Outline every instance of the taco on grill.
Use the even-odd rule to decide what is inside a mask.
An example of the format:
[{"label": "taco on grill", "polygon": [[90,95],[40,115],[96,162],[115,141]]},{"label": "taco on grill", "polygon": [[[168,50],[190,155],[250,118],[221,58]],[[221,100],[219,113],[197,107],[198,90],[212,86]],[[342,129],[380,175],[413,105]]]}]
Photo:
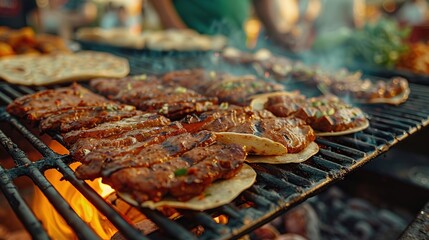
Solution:
[{"label": "taco on grill", "polygon": [[252,186],[256,179],[256,172],[248,165],[244,164],[240,171],[233,177],[229,179],[217,181],[205,189],[203,193],[186,201],[180,201],[170,197],[165,198],[157,202],[151,201],[137,202],[129,193],[117,192],[120,197],[131,205],[145,207],[153,209],[160,207],[171,207],[183,209],[200,210],[200,211],[215,208],[231,202],[233,200],[242,192],[251,186]]},{"label": "taco on grill", "polygon": [[347,104],[338,98],[332,95],[309,98],[307,98],[298,92],[279,92],[254,96],[250,106],[255,110],[267,110],[279,117],[295,117],[303,120],[313,128],[318,136],[335,136],[349,134],[363,130],[370,125],[364,113],[358,108]]}]

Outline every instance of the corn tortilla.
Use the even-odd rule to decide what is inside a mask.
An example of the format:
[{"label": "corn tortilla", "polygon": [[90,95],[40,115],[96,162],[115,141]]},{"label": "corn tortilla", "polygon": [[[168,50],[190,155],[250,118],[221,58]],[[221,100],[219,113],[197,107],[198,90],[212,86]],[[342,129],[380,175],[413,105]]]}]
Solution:
[{"label": "corn tortilla", "polygon": [[315,154],[319,151],[319,147],[318,146],[315,142],[311,142],[307,147],[300,152],[298,153],[290,153],[278,156],[248,156],[246,160],[247,162],[252,163],[261,163],[278,164],[295,163],[299,163],[305,161]]},{"label": "corn tortilla", "polygon": [[201,211],[218,207],[229,203],[237,197],[242,192],[251,186],[252,186],[256,179],[256,172],[251,167],[246,164],[244,164],[240,171],[232,178],[218,181],[207,187],[201,197],[198,196],[184,202],[175,200],[171,198],[162,200],[158,202],[148,201],[141,203],[136,202],[129,194],[118,192],[118,195],[125,201],[132,205],[153,209],[160,207],[167,206],[182,209],[188,209]]}]

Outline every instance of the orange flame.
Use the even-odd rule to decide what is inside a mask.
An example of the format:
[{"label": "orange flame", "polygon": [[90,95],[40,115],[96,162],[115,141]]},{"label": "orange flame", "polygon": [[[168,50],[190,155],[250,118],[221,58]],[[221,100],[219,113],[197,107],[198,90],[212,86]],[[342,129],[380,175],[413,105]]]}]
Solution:
[{"label": "orange flame", "polygon": [[[45,175],[58,191],[66,200],[77,214],[103,239],[110,239],[117,230],[76,188],[69,182],[60,180],[62,176],[58,171],[53,169],[45,171]],[[49,235],[54,239],[77,239],[77,238],[72,229],[67,224],[63,218],[58,214],[49,201],[43,194],[39,188],[35,188],[33,203],[33,209],[36,215],[42,222]],[[95,181],[86,181],[91,187],[103,197],[115,191],[109,186],[101,183],[101,179],[96,179]],[[79,164],[72,164],[71,167],[76,168]]]},{"label": "orange flame", "polygon": [[[47,178],[56,189],[70,205],[77,214],[103,239],[110,239],[117,231],[115,227],[84,197],[70,182],[61,180],[62,176],[56,169],[46,170],[45,175]],[[43,194],[39,188],[35,188],[32,204],[32,208],[37,217],[42,221],[44,227],[52,239],[77,239],[77,238],[72,229],[67,224],[60,214],[58,214],[49,201]],[[93,181],[87,181],[88,185],[90,186],[104,198],[114,191],[111,187],[102,183],[100,178]],[[48,145],[57,152],[62,153],[68,153],[62,146],[55,142],[52,142]],[[80,164],[78,163],[70,164],[70,168],[74,169]]]}]

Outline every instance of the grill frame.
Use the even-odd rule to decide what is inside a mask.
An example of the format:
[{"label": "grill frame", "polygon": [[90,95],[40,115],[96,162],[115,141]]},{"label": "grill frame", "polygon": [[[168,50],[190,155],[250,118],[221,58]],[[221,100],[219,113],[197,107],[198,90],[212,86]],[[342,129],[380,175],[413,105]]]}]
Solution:
[{"label": "grill frame", "polygon": [[[233,202],[215,209],[201,212],[179,210],[183,217],[174,221],[167,218],[157,211],[142,208],[138,209],[155,223],[161,230],[144,237],[132,224],[127,222],[115,209],[82,180],[77,179],[69,166],[71,159],[67,156],[57,154],[45,144],[18,120],[6,112],[4,107],[0,107],[0,121],[8,123],[15,129],[42,154],[43,158],[31,163],[25,155],[25,153],[0,130],[0,142],[14,159],[16,166],[9,169],[0,168],[0,187],[17,215],[31,235],[37,239],[49,239],[40,222],[34,215],[19,193],[13,180],[21,176],[30,176],[33,182],[41,188],[42,192],[54,201],[54,205],[67,219],[71,217],[70,223],[80,239],[98,239],[91,229],[76,216],[74,212],[43,175],[44,170],[55,168],[63,175],[64,179],[70,182],[102,213],[114,224],[126,239],[145,239],[149,238],[166,239],[170,237],[177,239],[193,239],[198,238],[188,230],[196,225],[202,225],[205,231],[198,239],[236,239],[264,224],[324,189],[329,185],[342,179],[348,174],[384,152],[397,143],[429,124],[429,87],[410,83],[411,93],[408,101],[400,106],[376,105],[362,105],[362,110],[368,114],[370,122],[370,128],[355,134],[338,137],[318,137],[316,141],[321,148],[320,152],[304,163],[283,165],[251,164],[258,173],[257,182]],[[0,83],[0,100],[5,103],[10,103],[14,98],[46,88],[40,87],[33,89],[26,87]],[[140,58],[128,56],[131,64],[132,74],[140,74],[136,67],[147,63]],[[229,220],[227,225],[216,224],[212,218],[220,214],[228,215]],[[147,73],[160,73],[156,68],[139,67]],[[252,203],[251,208],[239,208],[244,203]],[[159,69],[165,70],[165,65],[160,65]],[[186,68],[193,66],[182,66]]]}]

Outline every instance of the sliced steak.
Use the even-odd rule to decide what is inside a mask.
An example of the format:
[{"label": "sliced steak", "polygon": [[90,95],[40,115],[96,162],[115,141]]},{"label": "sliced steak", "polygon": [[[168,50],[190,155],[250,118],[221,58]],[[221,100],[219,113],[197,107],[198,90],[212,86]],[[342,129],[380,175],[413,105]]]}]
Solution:
[{"label": "sliced steak", "polygon": [[69,146],[76,142],[78,139],[85,138],[95,138],[100,139],[115,135],[129,131],[137,129],[141,129],[151,127],[160,126],[164,126],[170,123],[170,120],[162,116],[155,114],[149,114],[138,115],[130,118],[124,118],[119,121],[115,122],[109,122],[101,124],[91,129],[77,130],[69,132],[63,135],[64,142]]},{"label": "sliced steak", "polygon": [[183,117],[190,113],[206,111],[212,109],[213,105],[217,104],[217,97],[207,97],[197,93],[195,91],[179,86],[175,87],[165,86],[152,81],[149,82],[136,80],[128,78],[127,79],[114,81],[108,81],[108,79],[104,79],[109,87],[107,91],[104,86],[106,85],[102,84],[103,79],[99,79],[94,83],[90,83],[94,88],[104,94],[108,93],[107,96],[111,99],[135,106],[139,109],[148,112],[152,112],[167,116],[172,119],[178,119]]},{"label": "sliced steak", "polygon": [[173,158],[167,161],[147,167],[126,168],[114,173],[103,181],[113,186],[117,191],[130,193],[139,203],[148,200],[158,201],[167,195],[172,196],[181,201],[185,201],[202,193],[206,187],[216,180],[229,178],[235,175],[241,167],[246,157],[243,147],[233,144],[228,145],[216,143],[212,145],[204,147],[197,147],[183,154],[182,156]]},{"label": "sliced steak", "polygon": [[294,95],[282,95],[269,97],[264,107],[275,115],[281,117],[296,117],[302,119],[314,129],[321,132],[336,132],[351,129],[360,126],[367,121],[364,113],[358,108],[347,104],[336,97],[332,96],[323,96],[311,98],[308,99],[301,95],[298,94]]},{"label": "sliced steak", "polygon": [[71,155],[75,161],[84,161],[83,157],[89,153],[97,149],[105,148],[120,149],[145,141],[152,137],[157,136],[158,140],[162,140],[170,136],[181,134],[186,132],[186,129],[178,122],[174,122],[170,124],[165,126],[146,127],[148,128],[137,129],[121,133],[104,138],[84,138],[78,139],[76,143],[73,144],[70,150]]},{"label": "sliced steak", "polygon": [[174,136],[170,136],[164,141],[159,141],[166,139],[158,136],[152,137],[145,141],[120,149],[103,148],[95,150],[86,155],[83,160],[84,165],[80,166],[77,172],[79,172],[78,177],[85,179],[88,178],[92,179],[92,178],[101,176],[106,177],[119,170],[130,167],[148,167],[154,164],[167,161],[172,158],[180,155],[198,146],[206,146],[212,144],[215,140],[215,136],[213,133],[206,131],[202,131],[194,134],[186,133]]},{"label": "sliced steak", "polygon": [[258,94],[282,91],[284,90],[284,86],[280,84],[272,83],[268,82],[258,79],[251,75],[246,75],[242,76],[227,76],[223,78],[223,80],[212,84],[206,91],[204,94],[208,96],[217,96],[220,102],[226,102],[242,106],[248,105],[251,96]]},{"label": "sliced steak", "polygon": [[186,70],[182,70],[169,72],[164,75],[161,79],[162,83],[169,86],[181,86],[186,88],[191,89],[199,93],[206,93],[207,89],[211,84],[221,80],[225,75],[225,74],[213,71],[208,71],[201,69],[190,69]]},{"label": "sliced steak", "polygon": [[92,128],[102,123],[107,122],[111,122],[118,121],[124,118],[127,118],[143,114],[142,112],[135,110],[135,107],[127,105],[115,105],[111,104],[113,105],[97,106],[77,107],[73,109],[70,109],[57,112],[55,115],[51,115],[41,120],[39,127],[42,132],[51,131],[55,131],[63,133],[69,132],[73,130],[85,129]]},{"label": "sliced steak", "polygon": [[21,117],[26,117],[32,121],[38,121],[42,118],[57,114],[59,111],[70,110],[78,107],[91,106],[102,106],[114,104],[103,97],[94,93],[83,87],[77,84],[70,85],[72,86],[50,90],[46,90],[21,97],[17,99],[7,106],[7,111],[12,114]]},{"label": "sliced steak", "polygon": [[201,116],[189,116],[183,120],[184,127],[191,131],[207,130],[217,132],[232,132],[250,134],[261,137],[264,137],[280,143],[287,147],[290,153],[298,152],[305,148],[310,142],[314,141],[315,137],[313,129],[300,119],[288,118],[278,118],[266,111],[252,111],[249,107],[239,108],[235,107],[231,109],[208,112],[201,114]]}]

